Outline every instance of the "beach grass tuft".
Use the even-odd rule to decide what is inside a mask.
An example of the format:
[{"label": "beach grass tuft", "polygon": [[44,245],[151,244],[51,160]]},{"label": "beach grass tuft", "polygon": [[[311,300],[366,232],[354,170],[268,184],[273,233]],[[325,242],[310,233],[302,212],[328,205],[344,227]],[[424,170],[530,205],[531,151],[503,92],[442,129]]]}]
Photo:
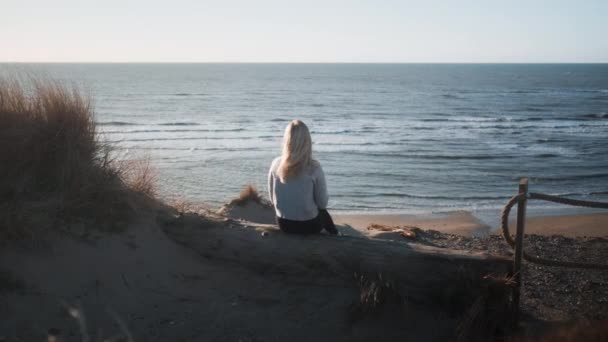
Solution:
[{"label": "beach grass tuft", "polygon": [[154,178],[148,164],[116,162],[112,157],[112,148],[101,140],[97,131],[91,99],[74,86],[70,87],[56,80],[31,78],[24,79],[0,78],[0,199],[0,238],[23,238],[50,227],[65,226],[75,222],[79,224],[113,230],[129,219],[131,213],[143,199],[154,195]]},{"label": "beach grass tuft", "polygon": [[237,205],[242,206],[251,201],[260,204],[264,203],[264,200],[254,185],[248,184],[241,191],[238,197],[235,198],[228,204],[233,205]]},{"label": "beach grass tuft", "polygon": [[377,315],[384,310],[390,305],[395,309],[401,310],[406,304],[405,298],[398,291],[393,280],[380,273],[376,274],[360,274],[356,273],[355,276],[359,290],[359,300],[351,304],[350,311],[350,320],[355,321],[360,319],[365,316],[370,314]]}]

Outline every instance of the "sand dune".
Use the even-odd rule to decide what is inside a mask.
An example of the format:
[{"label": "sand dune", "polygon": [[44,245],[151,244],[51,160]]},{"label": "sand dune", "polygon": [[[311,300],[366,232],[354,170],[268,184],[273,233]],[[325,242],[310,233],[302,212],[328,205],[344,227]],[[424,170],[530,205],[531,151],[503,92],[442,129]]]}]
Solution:
[{"label": "sand dune", "polygon": [[[0,332],[9,338],[18,336],[27,340],[42,340],[49,330],[60,332],[68,341],[81,339],[77,322],[68,316],[66,307],[81,309],[86,320],[87,330],[93,337],[100,330],[107,336],[121,331],[116,322],[122,322],[139,341],[197,340],[220,341],[326,340],[343,341],[390,340],[405,336],[424,336],[428,340],[441,340],[451,333],[442,329],[434,317],[419,313],[416,319],[403,320],[403,316],[390,310],[353,322],[349,320],[348,309],[359,294],[358,286],[345,287],[327,278],[325,286],[288,278],[281,274],[265,273],[234,263],[206,258],[175,242],[165,233],[163,223],[155,219],[156,213],[149,213],[122,234],[102,234],[83,240],[57,235],[37,246],[16,244],[0,251],[0,316],[12,318],[0,320]],[[337,216],[336,220],[343,235],[358,235],[374,238],[403,239],[399,234],[365,229],[371,223],[393,226],[412,226],[466,235],[487,228],[465,212],[442,218],[424,218],[399,215],[361,215]],[[209,225],[221,225],[227,227],[271,227],[272,209],[258,203],[248,202],[241,206],[224,206],[219,214],[207,213],[206,219],[195,216],[178,218],[177,224],[202,229]],[[602,213],[572,217],[530,218],[530,232],[551,234],[558,232],[582,234],[603,233],[607,216]]]}]

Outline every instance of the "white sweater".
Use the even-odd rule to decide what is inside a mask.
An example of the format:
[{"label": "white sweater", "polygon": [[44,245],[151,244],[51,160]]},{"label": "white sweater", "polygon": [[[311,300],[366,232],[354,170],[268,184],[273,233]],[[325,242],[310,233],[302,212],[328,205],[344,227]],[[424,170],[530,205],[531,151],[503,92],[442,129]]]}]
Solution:
[{"label": "white sweater", "polygon": [[318,214],[318,209],[326,209],[328,202],[328,196],[326,183],[324,173],[319,163],[314,161],[311,166],[305,169],[297,176],[287,180],[283,183],[277,173],[281,158],[277,156],[272,163],[268,175],[268,185],[269,197],[274,206],[277,217],[297,221],[304,221],[314,219]]}]

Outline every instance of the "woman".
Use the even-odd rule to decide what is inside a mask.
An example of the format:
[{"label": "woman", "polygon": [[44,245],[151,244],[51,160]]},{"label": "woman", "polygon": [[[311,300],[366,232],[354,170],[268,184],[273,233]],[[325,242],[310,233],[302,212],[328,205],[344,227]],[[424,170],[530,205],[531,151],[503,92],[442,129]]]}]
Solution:
[{"label": "woman", "polygon": [[294,120],[288,124],[284,134],[282,156],[277,158],[272,162],[268,176],[269,197],[275,208],[277,222],[281,230],[288,233],[305,234],[319,233],[323,229],[334,235],[338,233],[332,220],[326,209],[328,201],[328,197],[324,173],[319,162],[312,158],[312,143],[310,134],[306,125],[301,120]]}]

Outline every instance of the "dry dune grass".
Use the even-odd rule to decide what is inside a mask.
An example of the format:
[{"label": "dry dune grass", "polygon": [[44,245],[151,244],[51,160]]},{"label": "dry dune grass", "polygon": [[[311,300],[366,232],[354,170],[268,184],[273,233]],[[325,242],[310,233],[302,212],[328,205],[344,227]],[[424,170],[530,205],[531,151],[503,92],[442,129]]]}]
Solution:
[{"label": "dry dune grass", "polygon": [[7,238],[27,237],[37,230],[72,223],[94,222],[103,229],[114,229],[129,219],[130,214],[144,198],[154,195],[153,177],[148,164],[116,163],[110,156],[111,148],[99,140],[94,119],[94,114],[90,98],[81,94],[75,87],[70,88],[54,80],[28,79],[24,80],[1,78],[0,86],[0,237]]},{"label": "dry dune grass", "polygon": [[115,169],[118,170],[121,177],[133,192],[153,198],[157,195],[156,183],[157,179],[157,175],[155,171],[152,167],[149,158],[145,157],[146,158],[125,161],[121,161]]},{"label": "dry dune grass", "polygon": [[260,204],[266,204],[265,201],[256,188],[252,184],[248,184],[240,192],[239,196],[230,201],[229,205],[237,205],[241,206],[251,201]]}]

